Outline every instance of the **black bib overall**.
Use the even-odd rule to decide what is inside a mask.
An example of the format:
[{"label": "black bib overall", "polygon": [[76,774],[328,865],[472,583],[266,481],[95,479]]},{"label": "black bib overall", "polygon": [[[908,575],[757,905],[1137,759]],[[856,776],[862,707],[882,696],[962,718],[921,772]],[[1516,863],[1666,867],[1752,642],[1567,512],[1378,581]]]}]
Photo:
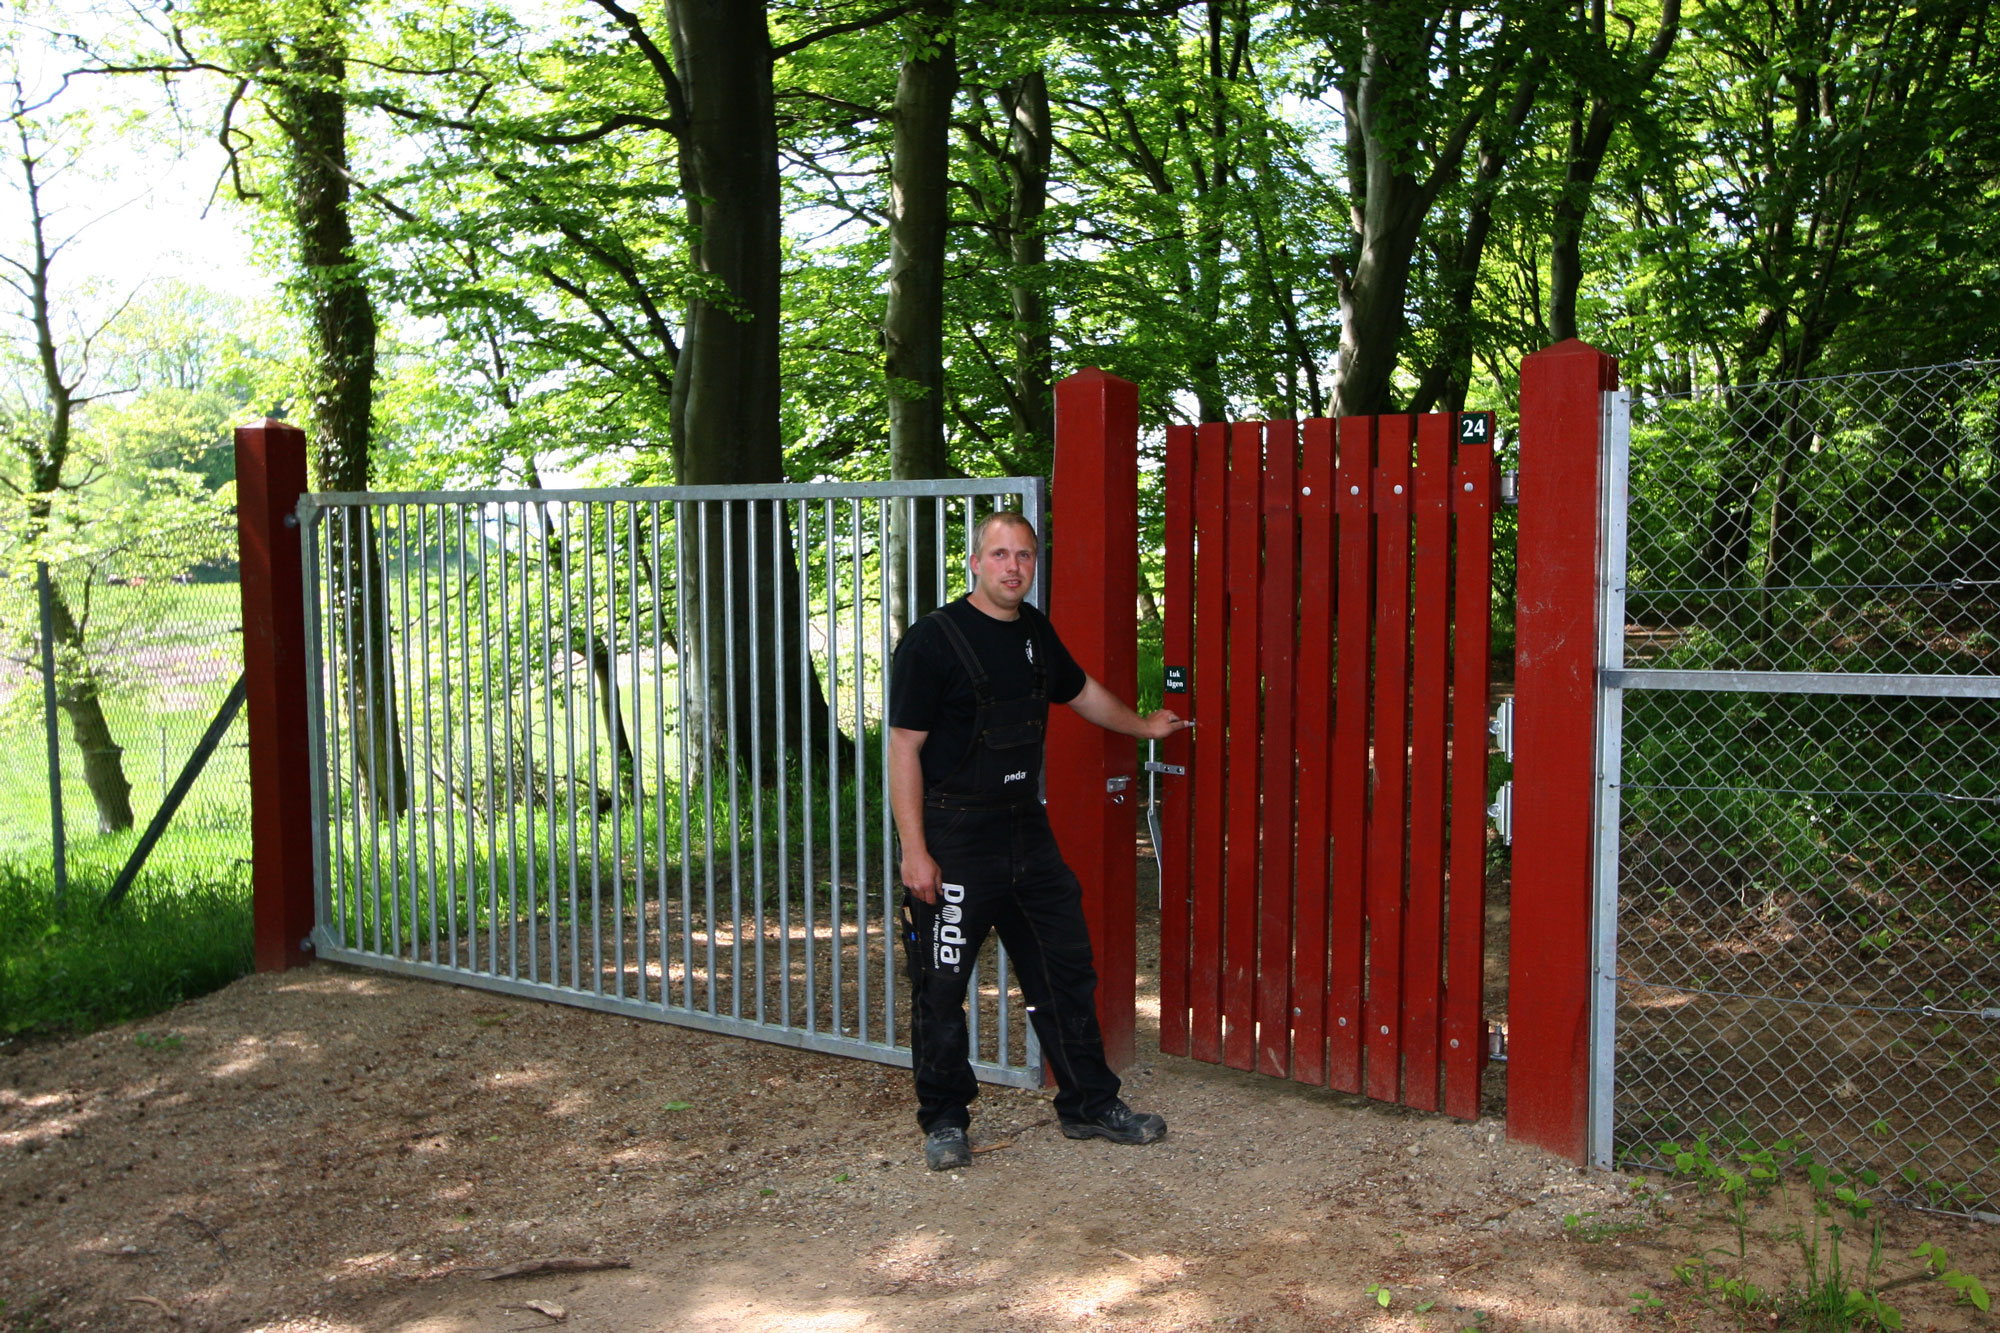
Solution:
[{"label": "black bib overall", "polygon": [[1079,884],[1060,856],[1039,795],[1049,704],[1048,650],[1038,620],[1029,624],[1034,671],[1030,692],[1022,698],[999,699],[969,642],[944,612],[931,616],[940,625],[977,699],[972,738],[959,764],[925,789],[923,820],[928,851],[940,868],[943,884],[936,905],[904,893],[903,934],[913,993],[911,1036],[919,1121],[925,1131],[969,1123],[969,1103],[978,1095],[964,1006],[971,968],[988,933],[997,930],[1028,1006],[1030,1020],[1059,1086],[1054,1108],[1065,1121],[1096,1118],[1116,1097],[1121,1083],[1106,1063],[1093,1000],[1096,980]]}]

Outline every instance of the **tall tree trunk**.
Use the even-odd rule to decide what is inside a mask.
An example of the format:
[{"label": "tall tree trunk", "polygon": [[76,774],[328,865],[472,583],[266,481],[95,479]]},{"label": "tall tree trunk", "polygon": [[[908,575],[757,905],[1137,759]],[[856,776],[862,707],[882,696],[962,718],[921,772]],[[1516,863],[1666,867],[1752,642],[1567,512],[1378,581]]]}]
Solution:
[{"label": "tall tree trunk", "polygon": [[[677,115],[694,266],[704,279],[691,287],[676,383],[676,480],[689,486],[782,482],[779,359],[781,220],[771,45],[763,0],[667,0],[673,67],[655,61]],[[754,676],[745,646],[775,623],[797,625],[801,600],[796,549],[789,524],[773,559],[768,506],[749,502],[711,510],[704,540],[692,506],[681,505],[676,547],[707,614],[695,613],[680,645],[693,715],[684,725],[713,751],[725,726],[746,746],[756,719],[766,780],[779,780],[782,756],[826,738],[833,724],[816,674],[783,670],[763,652]],[[726,626],[734,626],[733,672]],[[775,723],[783,700],[784,735]]]},{"label": "tall tree trunk", "polygon": [[[1373,415],[1394,409],[1392,378],[1401,354],[1410,270],[1425,218],[1443,187],[1457,176],[1469,140],[1513,68],[1513,56],[1502,54],[1481,88],[1460,92],[1455,122],[1427,135],[1421,133],[1441,92],[1432,87],[1428,28],[1421,12],[1383,6],[1365,20],[1365,40],[1358,74],[1341,90],[1348,120],[1347,150],[1357,254],[1352,270],[1337,273],[1342,325],[1331,400],[1334,415]],[[1427,138],[1435,142],[1427,175],[1419,177],[1417,144]]]},{"label": "tall tree trunk", "polygon": [[1041,225],[1047,202],[1052,132],[1045,76],[1038,68],[1001,88],[1001,103],[1008,116],[1010,131],[1006,149],[1010,189],[1008,229],[1009,257],[1008,287],[1013,323],[1013,389],[1010,400],[1015,449],[1022,456],[1045,460],[1053,458],[1052,347],[1044,290],[1047,245]]},{"label": "tall tree trunk", "polygon": [[1607,50],[1605,0],[1596,0],[1591,9],[1589,40],[1599,48],[1600,58],[1612,68],[1612,84],[1589,95],[1580,89],[1572,103],[1565,180],[1552,214],[1548,329],[1556,342],[1577,337],[1576,303],[1583,276],[1581,242],[1594,188],[1616,127],[1627,110],[1642,97],[1663,64],[1679,31],[1680,0],[1666,0],[1653,41],[1640,59],[1627,68],[1624,55]]},{"label": "tall tree trunk", "polygon": [[135,821],[130,799],[131,786],[122,769],[122,748],[114,741],[102,706],[98,682],[84,651],[84,637],[65,596],[51,579],[51,636],[58,657],[57,702],[70,720],[73,740],[80,754],[85,783],[92,796],[100,834],[129,830]]},{"label": "tall tree trunk", "polygon": [[[309,399],[315,467],[321,487],[335,491],[368,490],[378,321],[355,248],[349,216],[350,196],[345,106],[345,12],[337,2],[322,3],[291,39],[289,64],[273,91],[289,138],[288,174],[299,265],[306,290],[311,376]],[[373,518],[365,509],[359,523],[336,533],[335,613],[350,656],[346,669],[362,678],[347,694],[355,710],[360,765],[368,807],[379,817],[400,813],[409,802],[409,782],[394,699],[388,584]]]},{"label": "tall tree trunk", "polygon": [[[47,532],[56,494],[62,489],[80,381],[66,378],[54,332],[50,274],[62,243],[51,245],[46,229],[48,215],[41,207],[40,155],[25,117],[16,117],[14,124],[20,147],[17,162],[28,207],[33,254],[31,262],[8,261],[25,278],[30,320],[35,332],[37,365],[49,414],[41,430],[25,429],[16,436],[27,467],[30,489],[28,516],[32,536],[38,542]],[[57,702],[70,718],[73,739],[81,754],[86,785],[91,792],[100,833],[122,832],[134,824],[129,783],[123,772],[122,750],[113,739],[102,708],[98,682],[85,651],[84,634],[60,588],[50,581],[50,638],[59,660]]]},{"label": "tall tree trunk", "polygon": [[[884,339],[892,479],[929,479],[947,475],[943,349],[944,271],[949,210],[949,135],[958,75],[954,28],[955,0],[925,0],[909,21],[894,102],[889,239],[890,265]],[[889,556],[891,616],[897,634],[941,602],[935,532],[935,501],[911,501],[894,504]]]}]

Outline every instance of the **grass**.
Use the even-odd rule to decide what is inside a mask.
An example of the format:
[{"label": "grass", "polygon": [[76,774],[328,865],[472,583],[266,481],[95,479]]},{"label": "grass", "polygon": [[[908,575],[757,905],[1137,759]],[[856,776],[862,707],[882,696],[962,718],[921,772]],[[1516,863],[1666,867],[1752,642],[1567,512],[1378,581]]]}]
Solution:
[{"label": "grass", "polygon": [[111,880],[91,867],[72,879],[62,908],[57,908],[48,867],[19,860],[0,861],[0,1037],[72,1035],[151,1014],[218,988],[251,970],[252,956],[251,903],[247,876],[189,870],[150,874],[119,910],[106,918],[96,908]]}]

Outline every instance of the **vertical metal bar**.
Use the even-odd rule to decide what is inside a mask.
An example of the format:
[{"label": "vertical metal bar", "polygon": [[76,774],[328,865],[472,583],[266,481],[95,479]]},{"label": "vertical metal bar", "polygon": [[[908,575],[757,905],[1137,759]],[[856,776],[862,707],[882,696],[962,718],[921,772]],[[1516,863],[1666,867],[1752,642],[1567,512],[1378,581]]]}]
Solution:
[{"label": "vertical metal bar", "polygon": [[[880,971],[882,998],[881,1042],[886,1045],[894,1044],[895,940],[895,908],[892,900],[895,862],[889,786],[889,712],[892,635],[888,589],[892,575],[890,549],[887,541],[889,508],[895,501],[877,500],[879,565],[881,569],[881,587],[878,602],[878,637],[877,650],[881,712],[879,728],[879,836],[881,897],[879,917],[883,951]],[[911,520],[905,530],[912,538],[906,545],[915,547],[916,501],[911,499]],[[915,616],[915,579],[910,580],[906,604],[910,616]]]},{"label": "vertical metal bar", "polygon": [[450,967],[459,967],[458,876],[456,851],[453,785],[449,776],[455,766],[451,662],[452,649],[450,600],[446,554],[450,517],[456,506],[440,505],[437,551],[439,606],[441,696],[440,711],[446,779],[444,829],[447,909],[446,934]]},{"label": "vertical metal bar", "polygon": [[598,753],[596,679],[597,644],[594,627],[595,574],[594,567],[595,550],[592,502],[584,503],[583,559],[584,587],[582,639],[586,658],[585,683],[585,715],[588,779],[586,816],[590,827],[590,871],[592,994],[602,994],[601,817],[598,804]]},{"label": "vertical metal bar", "polygon": [[[527,907],[528,978],[540,981],[540,935],[536,921],[539,905],[536,878],[537,860],[534,807],[534,677],[531,633],[528,501],[522,500],[518,505],[515,562],[519,610],[518,657],[520,700],[520,789],[510,804],[510,837],[513,830],[514,810],[520,810],[520,832],[522,839],[523,893]],[[510,744],[510,774],[512,769]]]},{"label": "vertical metal bar", "polygon": [[329,925],[331,894],[331,870],[328,853],[328,829],[338,836],[338,781],[329,781],[326,692],[324,686],[324,613],[320,565],[322,546],[319,530],[323,510],[301,511],[300,527],[306,606],[306,662],[309,717],[309,763],[311,767],[313,860],[315,880],[315,933]]},{"label": "vertical metal bar", "polygon": [[752,815],[753,893],[752,897],[753,965],[756,1022],[762,1023],[766,1020],[763,821],[762,744],[762,682],[758,604],[763,583],[755,574],[758,505],[753,501],[745,502],[745,567],[751,581],[747,593],[747,634],[749,645],[750,715],[750,781],[748,789]]},{"label": "vertical metal bar", "polygon": [[499,896],[500,861],[497,844],[496,782],[494,768],[493,703],[493,661],[490,612],[492,599],[487,558],[490,544],[486,506],[481,505],[474,517],[479,546],[479,583],[480,653],[482,688],[480,708],[483,719],[485,780],[483,798],[487,851],[486,884],[486,937],[488,949],[487,972],[498,976]]},{"label": "vertical metal bar", "polygon": [[558,895],[559,878],[555,756],[556,752],[555,713],[556,680],[551,603],[552,584],[550,566],[553,555],[553,526],[546,501],[536,503],[540,558],[540,614],[535,618],[542,647],[540,666],[544,730],[545,761],[548,771],[548,784],[544,804],[544,830],[548,845],[545,885],[548,920],[548,982],[561,985]]},{"label": "vertical metal bar", "polygon": [[801,710],[802,896],[805,962],[805,1026],[808,1031],[817,1031],[815,895],[816,864],[813,841],[814,808],[812,715],[810,703],[814,674],[811,646],[811,500],[800,498],[798,528],[799,609],[798,642]]},{"label": "vertical metal bar", "polygon": [[[383,771],[384,758],[377,740],[382,721],[378,714],[373,690],[377,680],[374,614],[374,523],[368,508],[358,509],[361,533],[362,616],[364,673],[362,691],[368,731],[368,796],[371,950],[380,953],[382,911],[380,827],[384,804]],[[387,803],[393,811],[392,793]]]},{"label": "vertical metal bar", "polygon": [[454,508],[457,548],[459,682],[463,708],[461,735],[463,750],[463,798],[466,827],[464,854],[465,957],[463,966],[476,971],[479,965],[477,812],[473,801],[474,745],[470,593],[467,540],[468,505],[461,503]]},{"label": "vertical metal bar", "polygon": [[[324,619],[332,623],[322,631],[321,671],[330,678],[337,698],[341,680],[347,681],[346,711],[338,704],[327,709],[330,725],[328,777],[330,792],[330,817],[333,833],[332,870],[329,892],[330,927],[336,941],[344,948],[350,943],[346,931],[346,911],[349,898],[347,851],[344,834],[351,808],[357,805],[358,791],[350,780],[343,785],[345,767],[352,764],[351,737],[344,746],[342,734],[343,714],[351,724],[352,673],[341,668],[352,661],[343,632],[349,613],[349,603],[339,599],[340,576],[335,573],[335,545],[326,532],[328,511],[320,511],[314,517],[314,529],[325,567],[327,594]],[[336,605],[341,608],[340,614],[330,614]],[[345,509],[338,514],[344,521]]]},{"label": "vertical metal bar", "polygon": [[855,774],[855,875],[854,904],[856,916],[856,1018],[858,1039],[865,1043],[868,1039],[869,961],[868,920],[869,891],[867,869],[866,775],[865,644],[864,614],[866,604],[863,555],[863,527],[859,498],[850,498],[849,507],[852,540],[854,690]]},{"label": "vertical metal bar", "polygon": [[656,777],[654,783],[655,807],[654,813],[656,910],[658,937],[655,955],[660,972],[659,999],[662,1007],[669,1003],[670,953],[671,942],[666,879],[665,752],[665,683],[662,641],[660,561],[661,511],[659,500],[653,500],[650,509],[650,588],[652,599],[652,671],[654,704]]},{"label": "vertical metal bar", "polygon": [[391,583],[389,565],[391,506],[385,505],[379,510],[382,523],[375,572],[382,594],[378,608],[381,619],[382,641],[380,675],[384,704],[384,722],[389,734],[385,766],[388,792],[389,899],[391,951],[396,957],[402,955],[402,825],[408,792],[398,790],[394,760],[401,746],[397,727],[387,725],[397,719],[394,674],[397,648],[393,607],[395,591]]},{"label": "vertical metal bar", "polygon": [[693,951],[690,814],[690,735],[686,670],[688,658],[686,552],[684,538],[686,530],[685,505],[677,500],[674,505],[674,533],[676,610],[676,672],[679,785],[682,956],[682,1005],[689,1010],[695,1009],[693,985],[694,972]]},{"label": "vertical metal bar", "polygon": [[829,918],[830,926],[831,1029],[836,1035],[844,1032],[841,987],[842,918],[840,884],[841,864],[838,742],[839,738],[838,557],[834,500],[823,501],[827,548],[827,685],[829,716],[828,761]]},{"label": "vertical metal bar", "polygon": [[[396,505],[398,565],[398,613],[402,629],[401,655],[404,702],[402,717],[413,732],[416,712],[411,652],[412,623],[409,615],[410,529],[408,505]],[[421,813],[417,806],[414,775],[407,775],[405,803],[409,826],[408,893],[409,952],[413,959],[419,955],[420,923],[417,877],[420,859],[417,844],[417,836]],[[407,753],[410,761],[415,761],[414,735]]]},{"label": "vertical metal bar", "polygon": [[622,776],[620,770],[620,743],[624,733],[619,707],[616,596],[617,592],[615,500],[606,499],[604,511],[605,549],[604,583],[606,594],[604,679],[607,744],[611,766],[610,781],[612,849],[611,863],[613,914],[614,995],[623,999],[625,984],[625,948],[623,896]]},{"label": "vertical metal bar", "polygon": [[67,893],[66,843],[62,801],[57,694],[55,682],[53,590],[47,561],[37,561],[37,568],[46,753],[50,799],[54,901],[59,913],[63,908]]},{"label": "vertical metal bar", "polygon": [[504,781],[501,788],[506,807],[507,938],[509,949],[508,976],[519,977],[519,839],[518,802],[516,786],[514,700],[515,675],[512,625],[510,615],[508,540],[508,506],[503,503],[492,507],[498,548],[497,559],[498,612],[500,623],[502,739]]},{"label": "vertical metal bar", "polygon": [[708,502],[697,502],[698,524],[697,576],[701,643],[699,658],[702,680],[700,685],[702,724],[701,772],[703,788],[702,818],[704,847],[706,972],[706,1007],[709,1014],[717,1013],[716,976],[716,918],[713,827],[714,798],[713,787],[713,719],[715,710],[714,677],[710,662],[712,642],[709,614],[708,533]]},{"label": "vertical metal bar", "polygon": [[567,879],[569,986],[573,989],[581,988],[580,967],[577,800],[575,740],[575,692],[574,667],[577,654],[574,632],[573,553],[570,501],[561,501],[562,597],[563,634],[565,787],[567,794],[567,840],[565,852]]},{"label": "vertical metal bar", "polygon": [[[1021,498],[1022,513],[1038,534],[1042,533],[1046,507],[1046,479],[1039,477],[1030,478]],[[1038,559],[1032,595],[1029,599],[1037,608],[1046,608],[1047,599],[1048,563]]]},{"label": "vertical metal bar", "polygon": [[1605,671],[1623,670],[1624,655],[1630,400],[1628,390],[1603,393],[1601,433],[1605,460],[1600,507],[1603,552],[1600,576],[1598,721],[1594,842],[1594,936],[1591,1019],[1592,1065],[1589,1138],[1592,1163],[1609,1170],[1615,1153],[1615,1064],[1623,690],[1605,683]]},{"label": "vertical metal bar", "polygon": [[639,592],[641,584],[637,537],[638,501],[628,501],[626,531],[627,561],[626,583],[628,615],[627,653],[630,660],[629,728],[633,771],[631,796],[633,825],[635,950],[634,955],[635,997],[643,1004],[647,995],[646,939],[647,917],[646,909],[644,773],[644,711],[640,680],[641,669]]},{"label": "vertical metal bar", "polygon": [[784,758],[791,748],[786,743],[788,712],[786,705],[789,684],[785,653],[785,623],[784,606],[785,584],[784,540],[789,528],[789,505],[783,500],[772,500],[772,623],[772,673],[776,689],[775,710],[777,771],[773,774],[776,796],[779,933],[778,952],[780,1025],[791,1025],[790,988],[790,959],[788,779]]},{"label": "vertical metal bar", "polygon": [[722,503],[725,670],[727,682],[724,694],[727,709],[725,774],[728,791],[728,830],[730,857],[730,889],[731,1015],[740,1019],[742,1010],[742,887],[738,793],[737,721],[738,711],[735,634],[735,552],[734,516],[735,502]]},{"label": "vertical metal bar", "polygon": [[[425,506],[417,505],[419,601],[420,657],[423,666],[422,717],[425,798],[424,827],[426,850],[429,962],[438,963],[439,933],[437,892],[436,797],[434,753],[434,727],[432,714],[430,585],[428,564],[429,532]],[[409,577],[410,560],[405,555],[405,578]]]}]

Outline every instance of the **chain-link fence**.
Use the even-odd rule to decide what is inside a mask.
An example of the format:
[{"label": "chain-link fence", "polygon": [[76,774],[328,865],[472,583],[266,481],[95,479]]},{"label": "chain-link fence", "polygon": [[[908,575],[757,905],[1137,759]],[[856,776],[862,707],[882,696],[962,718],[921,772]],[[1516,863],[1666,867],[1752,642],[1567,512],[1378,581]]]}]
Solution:
[{"label": "chain-link fence", "polygon": [[[49,596],[42,597],[35,564],[19,562],[0,576],[0,859],[27,875],[56,874],[59,861],[78,888],[99,895],[115,881],[168,793],[174,789],[242,671],[241,611],[232,535],[205,528],[140,531],[105,549],[66,552],[47,565]],[[247,871],[249,815],[245,725],[240,711],[218,739],[145,864],[144,876],[217,883],[243,878]],[[48,750],[51,717],[44,671],[44,640],[54,667],[54,720],[61,785],[52,787]]]},{"label": "chain-link fence", "polygon": [[1920,1207],[2000,1214],[2000,363],[1980,363],[1731,388],[1635,401],[1629,484],[1619,805],[1617,991],[1613,1119],[1616,1151],[1625,1161],[1659,1161],[1665,1146],[1706,1134],[1715,1148],[1792,1143]]}]

